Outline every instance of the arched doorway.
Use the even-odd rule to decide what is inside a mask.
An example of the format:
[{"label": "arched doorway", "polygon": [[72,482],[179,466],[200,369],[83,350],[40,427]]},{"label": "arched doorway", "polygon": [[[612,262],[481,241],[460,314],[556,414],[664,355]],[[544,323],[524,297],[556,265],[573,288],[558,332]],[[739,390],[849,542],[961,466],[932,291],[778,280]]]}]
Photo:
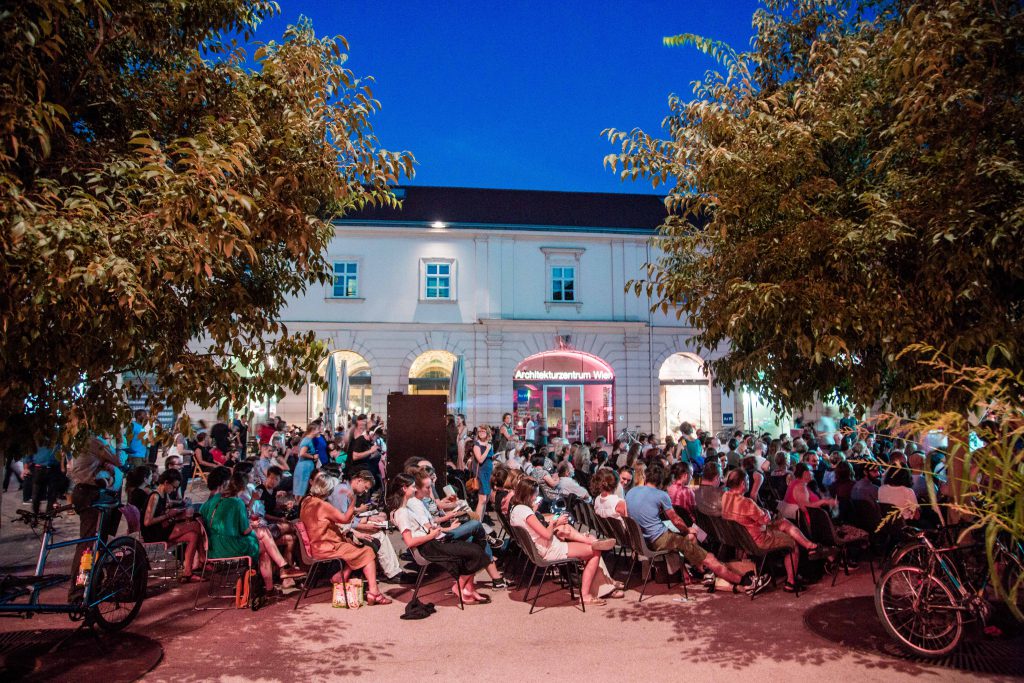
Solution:
[{"label": "arched doorway", "polygon": [[665,432],[678,438],[680,434],[680,425],[684,422],[688,422],[698,429],[713,431],[713,423],[710,380],[704,373],[704,363],[698,356],[688,353],[676,353],[669,357],[662,365],[659,372],[661,415]]},{"label": "arched doorway", "polygon": [[549,438],[560,437],[570,441],[592,441],[600,436],[611,438],[614,424],[614,371],[604,360],[594,355],[572,350],[554,350],[530,356],[518,364],[513,375],[513,411],[516,430],[525,437],[525,427],[531,416],[541,415],[545,422]]},{"label": "arched doorway", "polygon": [[[346,350],[333,351],[336,369],[340,374],[343,361],[346,365],[349,382],[347,401],[343,396],[339,398],[339,414],[370,414],[372,401],[372,382],[370,365],[364,357],[354,351]],[[309,387],[307,419],[312,420],[325,410],[324,401],[326,392],[317,385],[311,383]],[[322,378],[325,375],[328,357],[325,357],[318,366],[318,372]]]},{"label": "arched doorway", "polygon": [[456,360],[456,356],[448,351],[440,350],[430,350],[423,353],[416,358],[410,367],[409,376],[409,395],[447,395],[449,388],[453,366]]}]

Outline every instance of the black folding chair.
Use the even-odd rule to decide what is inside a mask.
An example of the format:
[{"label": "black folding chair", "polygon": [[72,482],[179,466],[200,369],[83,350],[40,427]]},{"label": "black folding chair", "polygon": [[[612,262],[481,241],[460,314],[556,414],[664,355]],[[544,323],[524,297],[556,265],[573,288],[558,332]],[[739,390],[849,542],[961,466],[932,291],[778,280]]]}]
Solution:
[{"label": "black folding chair", "polygon": [[[635,566],[638,560],[641,564],[641,571],[643,575],[643,584],[639,595],[638,602],[642,602],[649,579],[654,572],[654,563],[659,560],[665,562],[668,579],[668,588],[672,587],[667,558],[670,554],[679,552],[671,549],[661,550],[654,550],[648,546],[641,530],[636,521],[627,517],[622,520],[626,531],[633,557],[626,583],[627,588]],[[685,578],[686,567],[683,558],[683,579],[684,597],[688,597]],[[645,560],[647,568],[645,572],[643,568]]]},{"label": "black folding chair", "polygon": [[[524,552],[534,567],[529,580],[526,585],[526,592],[523,600],[528,601],[538,570],[541,574],[541,579],[534,596],[529,615],[533,613],[547,577],[547,570],[552,567],[556,568],[563,577],[571,597],[575,602],[574,574],[578,573],[580,562],[577,558],[568,558],[560,560],[547,560],[542,557],[529,534],[526,530],[518,527],[512,527],[513,538]],[[581,610],[585,613],[585,604],[581,586],[579,597]]]}]

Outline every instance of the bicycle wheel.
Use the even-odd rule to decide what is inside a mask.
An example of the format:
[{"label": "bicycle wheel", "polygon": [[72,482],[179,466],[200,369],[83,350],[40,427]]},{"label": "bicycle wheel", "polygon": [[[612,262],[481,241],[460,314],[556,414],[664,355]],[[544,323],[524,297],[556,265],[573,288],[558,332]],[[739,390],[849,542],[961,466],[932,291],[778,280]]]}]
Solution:
[{"label": "bicycle wheel", "polygon": [[1024,560],[1018,555],[1012,553],[1004,547],[1001,547],[996,559],[996,566],[1001,582],[1001,597],[1008,605],[1018,619],[1024,619]]},{"label": "bicycle wheel", "polygon": [[107,631],[117,631],[127,626],[137,615],[144,600],[148,578],[148,563],[144,549],[134,538],[121,537],[113,540],[107,547],[107,552],[101,552],[92,572],[92,581],[90,593],[89,620]]},{"label": "bicycle wheel", "polygon": [[879,580],[875,593],[875,603],[878,616],[886,630],[895,640],[916,654],[925,657],[939,657],[953,651],[959,644],[963,635],[963,618],[958,601],[953,592],[946,584],[920,567],[900,566],[890,570]]},{"label": "bicycle wheel", "polygon": [[922,543],[918,542],[912,542],[898,547],[887,557],[882,571],[887,571],[892,568],[903,566],[910,566],[919,567],[923,569],[927,567],[929,556],[928,548]]}]

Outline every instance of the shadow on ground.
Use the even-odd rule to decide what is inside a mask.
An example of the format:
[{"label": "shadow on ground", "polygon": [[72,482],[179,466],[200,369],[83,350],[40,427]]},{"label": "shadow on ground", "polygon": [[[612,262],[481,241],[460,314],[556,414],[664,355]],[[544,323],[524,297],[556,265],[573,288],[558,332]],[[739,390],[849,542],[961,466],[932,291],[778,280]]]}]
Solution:
[{"label": "shadow on ground", "polygon": [[82,629],[38,629],[23,631],[16,631],[0,634],[0,681],[83,681],[92,680],[117,683],[134,681],[153,669],[161,661],[163,650],[159,643],[145,636],[127,632],[109,634]]}]

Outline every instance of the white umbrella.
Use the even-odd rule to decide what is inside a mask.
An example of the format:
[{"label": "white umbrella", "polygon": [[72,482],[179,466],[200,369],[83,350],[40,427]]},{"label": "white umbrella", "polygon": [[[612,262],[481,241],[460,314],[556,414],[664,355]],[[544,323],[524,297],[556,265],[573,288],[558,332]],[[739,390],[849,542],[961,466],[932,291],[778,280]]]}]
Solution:
[{"label": "white umbrella", "polygon": [[347,366],[347,360],[342,360],[339,371],[340,379],[340,387],[338,401],[338,405],[342,413],[349,413],[349,403],[350,385],[349,374]]},{"label": "white umbrella", "polygon": [[326,369],[326,375],[327,387],[325,395],[325,430],[329,432],[333,432],[336,412],[338,403],[338,375],[335,363],[334,354],[329,357]]},{"label": "white umbrella", "polygon": [[450,413],[455,414],[464,413],[467,396],[467,385],[465,369],[465,361],[464,356],[460,354],[456,359],[453,365],[450,382],[448,400]]}]

